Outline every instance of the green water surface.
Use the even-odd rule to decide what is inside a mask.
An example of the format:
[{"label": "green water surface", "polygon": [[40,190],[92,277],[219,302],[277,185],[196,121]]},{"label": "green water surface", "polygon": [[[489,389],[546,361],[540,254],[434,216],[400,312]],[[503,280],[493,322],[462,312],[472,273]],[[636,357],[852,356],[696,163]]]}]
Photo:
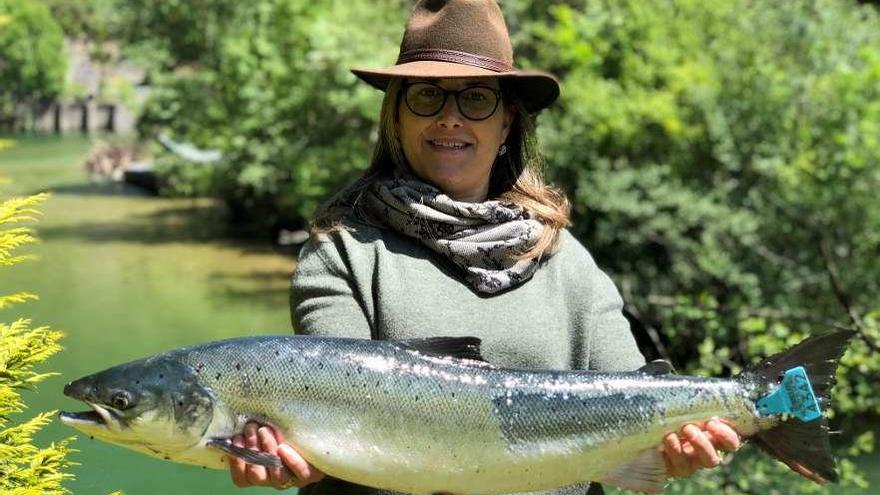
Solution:
[{"label": "green water surface", "polygon": [[[293,256],[274,251],[270,243],[238,240],[224,228],[223,209],[213,201],[156,198],[117,184],[91,184],[80,165],[90,145],[87,139],[21,138],[15,148],[0,152],[0,174],[14,181],[3,187],[2,197],[50,190],[53,196],[43,205],[43,219],[35,226],[43,242],[24,249],[40,259],[0,270],[0,294],[23,291],[39,294],[40,300],[4,310],[0,318],[8,322],[20,316],[31,318],[35,325],[47,325],[65,332],[64,350],[49,360],[44,369],[61,372],[24,396],[30,408],[23,417],[48,409],[83,410],[81,405],[61,394],[65,382],[121,362],[183,345],[236,336],[289,333],[288,278],[294,266]],[[74,455],[76,479],[67,485],[75,494],[105,494],[118,489],[130,495],[162,494],[278,493],[270,489],[251,489],[243,492],[231,484],[227,473],[165,462],[88,438],[80,438],[72,445],[81,452]],[[77,433],[55,421],[37,439],[42,444]]]}]

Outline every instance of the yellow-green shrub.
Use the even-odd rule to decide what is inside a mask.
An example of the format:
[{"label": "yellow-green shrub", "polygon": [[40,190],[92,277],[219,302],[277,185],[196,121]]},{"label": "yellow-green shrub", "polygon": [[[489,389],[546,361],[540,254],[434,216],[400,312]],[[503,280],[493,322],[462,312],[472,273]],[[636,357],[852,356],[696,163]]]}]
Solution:
[{"label": "yellow-green shrub", "polygon": [[[27,409],[19,393],[56,373],[36,373],[33,368],[61,349],[59,342],[62,333],[47,327],[33,328],[28,319],[20,319],[11,323],[0,322],[0,493],[7,495],[36,495],[68,493],[61,484],[73,476],[66,472],[71,463],[66,457],[70,450],[68,445],[72,438],[41,448],[33,444],[33,436],[55,416],[55,411],[43,412],[21,423],[12,420],[14,415]],[[36,241],[32,230],[18,225],[33,220],[39,213],[37,208],[46,198],[47,194],[39,194],[28,197],[7,199],[0,204],[0,267],[16,264],[31,257],[15,253],[19,248]],[[34,294],[22,293],[0,295],[0,309],[35,298]]]}]

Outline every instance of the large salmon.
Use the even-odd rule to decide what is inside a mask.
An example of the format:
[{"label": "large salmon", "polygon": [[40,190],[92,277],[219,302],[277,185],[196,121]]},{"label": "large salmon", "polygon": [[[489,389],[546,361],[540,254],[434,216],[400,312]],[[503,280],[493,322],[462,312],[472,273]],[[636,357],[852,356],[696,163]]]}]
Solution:
[{"label": "large salmon", "polygon": [[658,447],[665,434],[718,416],[799,473],[818,482],[837,479],[820,405],[827,402],[837,365],[853,332],[843,331],[810,338],[787,351],[767,359],[729,380],[668,374],[668,365],[653,363],[638,371],[623,373],[505,369],[481,361],[478,338],[438,338],[403,341],[377,341],[299,336],[232,339],[170,351],[84,377],[65,386],[64,394],[90,404],[91,412],[61,414],[61,421],[99,439],[176,462],[224,469],[227,454],[265,465],[279,465],[279,458],[233,446],[229,440],[251,419],[276,426],[307,461],[329,475],[363,485],[413,494],[451,493],[487,495],[548,489],[592,480],[645,492],[661,492],[665,483],[665,465]]}]

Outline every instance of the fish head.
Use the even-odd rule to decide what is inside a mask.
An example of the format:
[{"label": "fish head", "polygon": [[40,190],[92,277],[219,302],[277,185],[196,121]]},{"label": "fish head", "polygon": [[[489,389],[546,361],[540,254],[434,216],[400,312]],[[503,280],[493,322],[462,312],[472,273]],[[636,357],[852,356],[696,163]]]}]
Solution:
[{"label": "fish head", "polygon": [[61,412],[60,419],[63,423],[93,437],[151,455],[171,459],[178,453],[191,448],[201,441],[213,420],[214,400],[211,392],[200,384],[191,368],[185,364],[163,355],[153,357],[121,365],[81,378],[66,385],[63,394],[88,404],[92,409],[84,412]]}]

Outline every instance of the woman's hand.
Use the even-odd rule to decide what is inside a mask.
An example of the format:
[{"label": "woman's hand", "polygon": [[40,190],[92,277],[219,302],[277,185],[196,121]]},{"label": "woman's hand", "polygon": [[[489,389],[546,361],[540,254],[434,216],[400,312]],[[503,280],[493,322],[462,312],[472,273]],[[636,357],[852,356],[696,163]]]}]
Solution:
[{"label": "woman's hand", "polygon": [[247,423],[242,434],[233,437],[233,444],[237,446],[274,454],[280,458],[285,467],[281,468],[267,468],[262,466],[249,464],[239,458],[229,457],[230,470],[233,483],[238,487],[261,486],[270,486],[280,490],[295,487],[301,488],[322,479],[324,474],[304,460],[290,445],[286,444],[281,433],[269,426],[263,426],[256,423]]},{"label": "woman's hand", "polygon": [[721,457],[717,450],[737,451],[741,444],[739,435],[727,424],[718,419],[712,419],[707,421],[702,429],[694,424],[689,424],[683,427],[680,434],[672,433],[664,438],[663,449],[667,470],[667,475],[671,477],[689,477],[696,471],[703,468],[712,468],[718,466],[721,462]]}]

